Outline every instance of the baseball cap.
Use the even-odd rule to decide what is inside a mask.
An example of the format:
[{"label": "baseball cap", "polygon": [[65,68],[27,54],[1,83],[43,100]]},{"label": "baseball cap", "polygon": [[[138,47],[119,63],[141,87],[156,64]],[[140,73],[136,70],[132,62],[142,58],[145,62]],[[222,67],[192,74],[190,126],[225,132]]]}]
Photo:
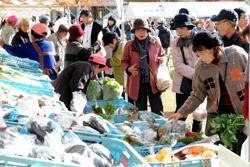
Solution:
[{"label": "baseball cap", "polygon": [[48,26],[47,28],[44,24],[40,23],[36,23],[38,24],[33,25],[31,29],[36,33],[44,37],[47,36],[49,29],[48,31]]},{"label": "baseball cap", "polygon": [[219,14],[211,18],[212,21],[216,21],[225,20],[223,19],[229,20],[235,22],[238,20],[238,16],[236,12],[234,10],[230,9],[222,9],[219,13]]},{"label": "baseball cap", "polygon": [[89,57],[88,61],[91,62],[102,65],[104,66],[103,70],[108,70],[109,68],[106,64],[106,59],[103,55],[96,53],[97,54],[93,54]]},{"label": "baseball cap", "polygon": [[48,23],[49,21],[49,17],[45,15],[41,15],[39,18],[39,22],[42,23]]}]

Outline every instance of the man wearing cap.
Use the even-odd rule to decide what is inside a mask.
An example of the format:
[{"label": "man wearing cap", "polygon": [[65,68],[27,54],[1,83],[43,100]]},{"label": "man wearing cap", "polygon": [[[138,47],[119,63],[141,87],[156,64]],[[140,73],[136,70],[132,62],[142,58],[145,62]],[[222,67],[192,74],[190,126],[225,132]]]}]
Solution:
[{"label": "man wearing cap", "polygon": [[17,57],[24,58],[28,58],[35,61],[39,62],[40,66],[40,67],[43,71],[43,73],[49,76],[51,80],[53,80],[57,77],[57,73],[55,69],[55,57],[54,59],[55,54],[54,47],[52,43],[52,42],[45,40],[45,38],[48,32],[48,26],[47,28],[44,24],[38,23],[34,25],[33,25],[31,29],[32,40],[33,42],[32,43],[28,43],[18,46],[13,46],[6,44],[4,40],[0,39],[0,46],[1,46],[10,54]]},{"label": "man wearing cap", "polygon": [[221,36],[225,47],[227,46],[236,45],[242,47],[248,54],[249,48],[249,47],[248,43],[242,41],[239,35],[236,31],[237,25],[238,16],[236,12],[234,10],[228,9],[222,9],[217,16],[212,17],[212,21],[215,21],[217,25],[217,29],[220,35]]},{"label": "man wearing cap", "polygon": [[133,29],[130,31],[135,34],[135,39],[127,42],[124,49],[123,56],[121,61],[122,69],[127,72],[127,77],[126,92],[130,100],[130,102],[134,101],[139,110],[147,110],[147,99],[149,98],[150,105],[151,107],[151,111],[157,114],[161,115],[163,108],[161,97],[160,98],[161,92],[157,89],[156,82],[156,77],[159,65],[159,60],[165,58],[165,52],[161,45],[160,41],[158,37],[153,37],[149,35],[150,29],[147,21],[142,19],[136,19],[133,24]]},{"label": "man wearing cap", "polygon": [[[176,108],[175,112],[177,112],[179,108],[183,105],[188,98],[190,94],[190,91],[189,91],[181,90],[181,85],[185,77],[186,78],[192,80],[195,71],[194,67],[196,62],[197,62],[198,58],[194,53],[192,50],[192,42],[194,37],[196,33],[193,29],[195,26],[192,22],[190,17],[186,14],[182,13],[175,15],[172,25],[171,23],[171,30],[176,30],[178,37],[174,39],[171,43],[171,50],[173,58],[174,74],[173,78],[172,91],[176,93]],[[193,122],[192,131],[199,132],[200,132],[201,128],[201,122],[196,120],[193,120]],[[191,91],[192,86],[192,82],[189,86]],[[186,121],[186,118],[181,119]]]},{"label": "man wearing cap", "polygon": [[59,72],[60,70],[60,69],[64,67],[63,62],[64,64],[64,59],[66,44],[66,37],[68,34],[68,29],[65,25],[61,24],[58,29],[58,31],[50,35],[47,39],[52,42],[53,42],[55,48],[56,56],[55,54],[56,64],[57,62],[56,67]]},{"label": "man wearing cap", "polygon": [[82,61],[76,62],[68,66],[62,71],[58,77],[52,84],[54,87],[56,92],[60,94],[60,99],[65,105],[69,110],[71,110],[70,105],[73,95],[72,93],[80,90],[84,93],[86,93],[88,84],[91,79],[95,79],[96,75],[100,73],[103,70],[109,69],[106,65],[106,59],[100,54],[94,54],[89,57],[89,61],[88,62]]},{"label": "man wearing cap", "polygon": [[44,15],[41,15],[39,18],[39,22],[46,25],[48,28],[49,23],[49,19],[50,20],[48,16]]},{"label": "man wearing cap", "polygon": [[11,42],[16,32],[16,27],[18,20],[16,16],[14,15],[10,15],[12,16],[9,16],[5,25],[3,26],[1,34],[1,38],[8,44],[11,44]]},{"label": "man wearing cap", "polygon": [[[103,29],[102,25],[98,23],[99,22],[93,20],[92,13],[86,8],[81,11],[79,20],[82,28],[85,32],[86,33],[85,36],[83,43],[83,46],[89,48],[87,47],[91,47],[96,41],[101,41],[102,37],[102,29]],[[100,36],[99,34],[100,32]]]}]

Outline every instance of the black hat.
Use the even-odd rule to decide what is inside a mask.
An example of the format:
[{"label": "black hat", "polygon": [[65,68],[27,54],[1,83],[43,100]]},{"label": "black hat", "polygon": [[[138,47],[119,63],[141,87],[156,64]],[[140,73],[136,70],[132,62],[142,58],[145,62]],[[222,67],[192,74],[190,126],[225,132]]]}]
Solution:
[{"label": "black hat", "polygon": [[229,20],[235,22],[238,20],[238,16],[236,12],[234,10],[230,9],[222,9],[217,16],[212,17],[212,21],[216,21],[225,20],[223,19]]},{"label": "black hat", "polygon": [[175,30],[176,28],[185,27],[189,28],[190,29],[194,28],[195,26],[192,22],[190,17],[186,14],[182,13],[178,14],[174,17],[173,23],[171,25],[171,30]]},{"label": "black hat", "polygon": [[149,32],[151,32],[151,30],[150,29],[147,21],[142,19],[136,19],[133,24],[133,29],[131,31],[133,34],[135,31],[135,30],[140,28],[145,29]]},{"label": "black hat", "polygon": [[111,43],[113,43],[113,39],[117,39],[116,33],[111,32],[107,32],[105,33],[104,34],[102,40],[103,40],[104,46],[106,46],[110,44]]},{"label": "black hat", "polygon": [[69,32],[68,28],[65,26],[65,25],[61,24],[58,29],[58,32]]},{"label": "black hat", "polygon": [[193,41],[193,51],[195,52],[201,48],[205,47],[206,49],[210,49],[214,48],[218,46],[222,46],[223,44],[221,40],[217,34],[214,34],[208,31],[203,31],[199,32],[194,36]]},{"label": "black hat", "polygon": [[181,8],[178,13],[181,14],[179,13],[183,13],[189,15],[189,10],[185,8]]}]

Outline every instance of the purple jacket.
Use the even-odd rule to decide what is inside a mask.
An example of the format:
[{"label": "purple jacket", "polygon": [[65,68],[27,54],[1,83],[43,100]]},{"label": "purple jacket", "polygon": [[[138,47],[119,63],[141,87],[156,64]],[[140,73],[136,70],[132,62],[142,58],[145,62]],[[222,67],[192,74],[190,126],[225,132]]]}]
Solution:
[{"label": "purple jacket", "polygon": [[[158,57],[161,57],[165,55],[165,52],[161,45],[160,41],[158,37],[152,37],[148,52],[149,56],[149,64],[151,69],[150,72],[150,82],[152,90],[153,93],[157,93],[159,91],[156,86],[156,78],[159,65],[158,61]],[[132,65],[136,64],[139,69],[139,64],[140,58],[139,53],[135,52],[133,49],[133,41],[128,41],[125,46],[123,54],[123,57],[121,61],[122,69],[127,72],[127,68]],[[134,77],[132,75],[128,75],[127,77],[126,92],[130,98],[136,101],[138,98],[140,83],[140,74],[139,72],[138,76]]]}]

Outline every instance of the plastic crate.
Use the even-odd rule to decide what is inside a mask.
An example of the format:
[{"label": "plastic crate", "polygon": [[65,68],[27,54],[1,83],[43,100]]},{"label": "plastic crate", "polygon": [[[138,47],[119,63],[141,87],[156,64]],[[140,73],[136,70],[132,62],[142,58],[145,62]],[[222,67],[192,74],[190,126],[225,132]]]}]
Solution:
[{"label": "plastic crate", "polygon": [[92,111],[92,107],[95,103],[96,104],[99,106],[103,106],[108,102],[112,102],[110,103],[114,104],[116,109],[122,107],[126,108],[124,109],[128,109],[134,106],[130,103],[122,99],[118,99],[116,100],[92,100],[87,101],[87,105],[84,109],[84,113],[91,113]]},{"label": "plastic crate", "polygon": [[3,64],[14,66],[20,68],[31,69],[29,70],[39,69],[39,63],[36,61],[26,58],[21,58],[13,56],[7,53],[6,51],[2,50],[0,52],[0,63]]},{"label": "plastic crate", "polygon": [[[140,114],[144,112],[152,117],[162,126],[166,123],[166,119],[160,115],[154,113],[149,111],[139,111],[139,115]],[[122,123],[127,120],[128,120],[128,114],[121,114],[119,115],[114,115],[113,118],[113,122],[116,123]],[[143,121],[137,120],[139,121],[135,121],[133,122],[137,122],[139,123]]]},{"label": "plastic crate", "polygon": [[149,163],[151,167],[212,167],[211,163],[212,165],[211,159],[200,159],[198,160],[190,160],[177,162],[165,163],[166,164],[162,163]]},{"label": "plastic crate", "polygon": [[134,148],[129,145],[128,143],[121,140],[112,138],[102,137],[97,140],[95,138],[91,139],[90,137],[86,136],[81,136],[81,140],[86,141],[92,143],[99,143],[108,148],[114,158],[118,164],[123,164],[124,166],[125,167],[132,167],[138,165],[144,165],[144,167],[149,167],[150,165],[146,162],[144,158],[139,155],[134,149]]},{"label": "plastic crate", "polygon": [[29,85],[16,82],[0,79],[0,84],[2,83],[12,86],[17,89],[21,89],[20,90],[30,94],[35,94],[40,96],[43,95],[52,96],[50,97],[54,96],[55,92],[54,94],[54,89],[50,83],[49,82],[45,83],[47,82],[39,82],[41,83],[41,87]]},{"label": "plastic crate", "polygon": [[[145,157],[151,153],[152,151],[156,154],[163,148],[167,147],[171,147],[168,145],[157,145],[155,146],[142,146],[134,147],[137,152],[143,157]],[[186,145],[185,144],[180,142],[176,144],[172,149],[174,149],[174,150],[182,147]]]},{"label": "plastic crate", "polygon": [[76,164],[60,162],[45,160],[38,159],[25,157],[12,155],[8,155],[0,153],[0,166],[3,167],[11,167],[9,166],[21,167],[25,166],[32,167],[60,167],[80,167],[80,165],[76,165]]}]

